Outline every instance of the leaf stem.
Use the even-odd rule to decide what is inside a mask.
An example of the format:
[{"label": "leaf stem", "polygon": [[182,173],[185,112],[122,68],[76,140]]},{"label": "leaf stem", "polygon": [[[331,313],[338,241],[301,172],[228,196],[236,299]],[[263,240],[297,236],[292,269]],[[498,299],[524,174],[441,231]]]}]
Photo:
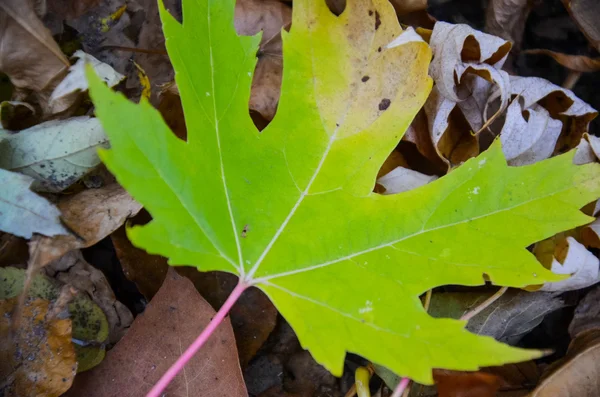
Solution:
[{"label": "leaf stem", "polygon": [[410,378],[405,377],[400,380],[400,381],[394,392],[391,397],[401,397],[403,394],[406,388],[410,382]]},{"label": "leaf stem", "polygon": [[187,363],[198,351],[206,342],[222,322],[225,318],[232,307],[249,285],[240,280],[223,305],[198,337],[167,371],[153,387],[146,397],[161,397],[164,390]]}]

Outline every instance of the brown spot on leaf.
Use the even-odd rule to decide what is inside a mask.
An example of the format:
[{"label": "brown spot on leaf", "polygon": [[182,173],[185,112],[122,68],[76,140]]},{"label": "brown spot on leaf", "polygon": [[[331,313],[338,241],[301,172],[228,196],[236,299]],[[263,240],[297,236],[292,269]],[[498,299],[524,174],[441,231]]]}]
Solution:
[{"label": "brown spot on leaf", "polygon": [[361,81],[363,82],[367,82],[370,78],[370,77],[366,75],[362,77]]},{"label": "brown spot on leaf", "polygon": [[380,111],[384,111],[389,107],[391,103],[390,99],[384,98],[383,98],[379,104],[378,106]]},{"label": "brown spot on leaf", "polygon": [[380,52],[382,51],[382,47],[378,47],[377,51]]},{"label": "brown spot on leaf", "polygon": [[373,15],[373,11],[371,10],[369,10],[368,13],[369,16],[372,16]]},{"label": "brown spot on leaf", "polygon": [[375,13],[375,30],[379,30],[378,29],[381,24],[380,15],[376,10]]}]

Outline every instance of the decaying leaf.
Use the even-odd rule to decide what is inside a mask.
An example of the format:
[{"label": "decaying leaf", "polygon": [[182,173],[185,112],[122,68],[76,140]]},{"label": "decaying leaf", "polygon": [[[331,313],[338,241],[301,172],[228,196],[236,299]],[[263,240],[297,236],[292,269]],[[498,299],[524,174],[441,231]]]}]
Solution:
[{"label": "decaying leaf", "polygon": [[392,194],[399,193],[413,189],[426,184],[437,179],[437,176],[433,175],[428,175],[403,167],[396,167],[392,171],[377,179],[377,183],[381,185],[385,188],[385,192],[382,194]]},{"label": "decaying leaf", "polygon": [[17,298],[0,301],[0,378],[2,382],[0,386],[0,393],[5,397],[20,397],[25,396],[48,397],[58,397],[68,390],[72,383],[77,367],[74,348],[71,343],[71,320],[56,318],[49,310],[49,303],[41,299],[27,300],[20,311],[21,317],[18,321],[19,326],[16,332],[12,327],[12,323],[17,320],[12,313],[17,302]]},{"label": "decaying leaf", "polygon": [[32,0],[2,0],[0,4],[0,70],[8,75],[13,85],[17,88],[37,92],[46,90],[61,80],[70,65],[67,59],[64,55],[48,30],[34,12]]},{"label": "decaying leaf", "polygon": [[115,71],[111,66],[78,49],[72,56],[77,59],[76,63],[69,68],[69,73],[55,88],[50,97],[50,107],[52,113],[58,113],[65,110],[75,103],[80,93],[87,91],[88,87],[87,80],[84,73],[86,64],[89,63],[94,69],[99,76],[108,86],[113,87],[126,77]]},{"label": "decaying leaf", "polygon": [[60,211],[48,201],[31,191],[30,187],[34,181],[31,177],[17,173],[0,169],[0,204],[0,230],[29,239],[35,233],[49,236],[70,234],[61,223],[59,219]]},{"label": "decaying leaf", "polygon": [[574,163],[579,165],[584,164],[600,161],[600,138],[589,134],[585,133],[582,137],[577,149],[574,159]]},{"label": "decaying leaf", "polygon": [[34,107],[29,103],[21,101],[4,101],[0,103],[0,128],[3,128],[7,130],[19,130],[28,128],[36,124],[37,119]]},{"label": "decaying leaf", "polygon": [[133,321],[133,316],[127,307],[117,300],[106,278],[102,272],[95,268],[85,261],[80,251],[75,250],[67,253],[59,259],[50,263],[45,266],[44,270],[46,274],[65,284],[67,284],[86,294],[96,304],[101,308],[107,319],[109,327],[109,335],[108,342],[113,344],[119,341],[127,331]]},{"label": "decaying leaf", "polygon": [[[72,322],[72,336],[77,357],[77,372],[84,371],[96,366],[104,358],[105,350],[104,343],[108,341],[109,331],[109,325],[103,310],[84,294],[77,294],[68,304],[69,315]],[[0,299],[16,298],[22,292],[26,275],[25,270],[12,267],[0,268]],[[57,281],[39,273],[33,279],[27,295],[32,298],[55,302],[60,298],[61,284]]]},{"label": "decaying leaf", "polygon": [[75,235],[50,237],[42,237],[36,236],[32,241],[32,250],[38,250],[38,256],[39,266],[43,266],[48,263],[61,257],[66,253],[72,250],[88,247],[100,241],[122,225],[128,218],[133,216],[143,207],[137,202],[118,184],[114,183],[97,189],[89,189],[72,196],[61,197],[57,205],[62,214],[61,219]]},{"label": "decaying leaf", "polygon": [[524,51],[524,53],[531,54],[543,54],[551,57],[561,65],[570,70],[583,73],[588,72],[594,72],[600,70],[600,58],[593,58],[581,55],[570,55],[544,49],[533,49]]},{"label": "decaying leaf", "polygon": [[533,6],[533,0],[491,0],[488,4],[486,11],[485,24],[485,28],[486,32],[509,41],[513,44],[513,48],[517,50],[521,49],[521,43],[523,38],[526,20]]},{"label": "decaying leaf", "polygon": [[[440,157],[450,165],[457,165],[480,152],[477,138],[471,134],[478,132],[506,108],[510,93],[509,75],[501,69],[511,47],[510,43],[497,37],[477,31],[466,25],[454,25],[438,21],[434,27],[430,42],[434,55],[430,68],[430,73],[436,83],[424,107],[428,120],[431,139]],[[495,85],[501,94],[501,99],[498,111],[488,119],[487,111],[491,90]]]},{"label": "decaying leaf", "polygon": [[598,302],[600,298],[600,288],[596,287],[579,303],[569,330],[570,334],[573,339],[570,344],[566,356],[560,360],[552,364],[545,372],[542,380],[530,397],[554,397],[558,396],[573,397],[596,397],[598,393],[598,385],[600,353],[600,318],[598,308]]},{"label": "decaying leaf", "polygon": [[592,45],[600,52],[600,27],[597,21],[597,16],[600,12],[600,4],[594,0],[562,0],[563,3],[576,23]]},{"label": "decaying leaf", "polygon": [[63,18],[68,20],[76,18],[80,16],[91,8],[95,7],[101,0],[55,0],[47,2],[48,11],[57,15],[59,15]]},{"label": "decaying leaf", "polygon": [[[169,258],[171,265],[192,265],[203,271],[226,271],[240,275],[241,286],[256,286],[264,291],[295,330],[301,342],[319,363],[336,375],[342,374],[346,352],[353,352],[422,383],[432,383],[431,368],[471,370],[481,366],[531,359],[542,354],[511,347],[465,331],[463,321],[433,318],[424,311],[419,296],[429,289],[446,284],[481,285],[488,279],[497,284],[519,287],[564,279],[543,268],[525,248],[536,241],[592,221],[579,210],[600,195],[600,164],[572,165],[572,154],[557,156],[530,166],[508,167],[498,142],[444,177],[413,190],[392,196],[372,193],[378,171],[426,99],[432,81],[426,76],[431,52],[415,31],[402,31],[392,6],[385,0],[349,1],[344,12],[336,17],[323,1],[296,0],[291,31],[284,35],[284,71],[282,92],[275,119],[259,134],[247,111],[259,37],[237,36],[234,27],[234,0],[200,3],[186,0],[182,25],[164,7],[160,9],[167,44],[186,115],[187,143],[170,132],[159,114],[146,100],[136,105],[108,88],[90,72],[90,94],[113,147],[100,156],[117,178],[151,212],[152,222],[127,230],[133,244]],[[483,50],[470,58],[487,60],[492,68],[503,59]]]},{"label": "decaying leaf", "polygon": [[[127,334],[113,349],[108,352],[105,360],[97,367],[89,371],[78,375],[73,386],[65,396],[79,397],[142,396],[147,392],[169,366],[197,336],[198,331],[208,324],[215,312],[212,308],[199,294],[190,281],[170,269],[163,285],[142,314],[138,316]],[[178,375],[165,391],[168,396],[180,397],[195,395],[209,396],[248,397],[239,365],[235,345],[235,340],[229,320],[225,320],[217,329],[201,352],[187,363],[184,371]]]},{"label": "decaying leaf", "polygon": [[0,168],[18,172],[32,177],[35,181],[32,187],[35,191],[54,192],[59,192],[67,188],[101,163],[97,153],[98,148],[109,148],[109,142],[98,119],[84,116],[63,120],[54,120],[43,123],[11,135],[0,142]]}]

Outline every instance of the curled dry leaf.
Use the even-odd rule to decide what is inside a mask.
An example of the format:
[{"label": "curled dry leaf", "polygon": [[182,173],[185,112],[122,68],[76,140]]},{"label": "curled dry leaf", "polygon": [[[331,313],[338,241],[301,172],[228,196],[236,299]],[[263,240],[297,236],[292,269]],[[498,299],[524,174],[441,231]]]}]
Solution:
[{"label": "curled dry leaf", "polygon": [[529,397],[554,397],[558,396],[573,397],[598,397],[598,377],[600,376],[598,363],[600,359],[600,318],[598,310],[598,301],[600,297],[600,288],[596,287],[581,301],[577,308],[572,322],[568,330],[573,338],[570,344],[566,356],[562,359],[552,364],[546,371],[541,382]]},{"label": "curled dry leaf", "polygon": [[[581,289],[590,286],[599,282],[599,260],[573,237],[568,237],[556,245],[555,252],[550,268],[555,274],[561,274],[572,275],[568,279],[552,283],[547,283],[540,288],[541,291],[565,291]],[[547,266],[546,263],[541,263]]]},{"label": "curled dry leaf", "polygon": [[570,55],[544,49],[531,49],[523,52],[529,54],[540,54],[550,56],[561,65],[570,70],[583,73],[588,72],[594,72],[600,70],[600,58],[591,58],[587,56],[579,55]]},{"label": "curled dry leaf", "polygon": [[39,397],[58,397],[68,390],[73,380],[77,367],[74,348],[71,343],[71,321],[67,319],[60,319],[51,315],[49,303],[41,299],[27,300],[20,311],[17,330],[12,329],[13,323],[16,319],[13,310],[17,302],[17,298],[0,301],[0,378],[3,382],[0,386],[0,394],[6,397],[34,396]]},{"label": "curled dry leaf", "polygon": [[[430,44],[434,54],[434,58],[430,66],[430,74],[436,83],[424,107],[427,116],[431,138],[440,157],[449,165],[457,165],[480,152],[477,138],[469,133],[469,129],[474,132],[478,132],[506,108],[509,96],[509,75],[501,69],[511,47],[510,43],[497,37],[477,31],[466,25],[454,25],[442,22],[436,22],[431,36]],[[491,89],[495,84],[501,95],[500,109],[488,120],[486,113]]]},{"label": "curled dry leaf", "polygon": [[61,79],[70,65],[49,31],[35,13],[32,0],[2,0],[0,4],[0,70],[8,75],[13,85],[17,88],[37,92],[46,90]]},{"label": "curled dry leaf", "polygon": [[600,3],[595,0],[562,0],[569,13],[573,19],[587,38],[590,43],[600,52],[600,25],[598,24],[597,17],[600,13]]},{"label": "curled dry leaf", "polygon": [[[109,397],[115,396],[143,396],[160,377],[169,366],[196,337],[199,330],[203,329],[215,314],[214,310],[200,295],[189,280],[178,275],[174,269],[170,269],[163,285],[142,314],[137,317],[129,331],[116,347],[108,352],[105,360],[97,367],[92,370],[78,375],[73,386],[65,396]],[[227,319],[218,327],[202,350],[187,363],[184,371],[174,379],[165,391],[167,395],[176,397],[194,395],[238,397],[246,397],[247,394],[238,361],[234,337],[230,323]]]},{"label": "curled dry leaf", "polygon": [[0,168],[16,171],[34,178],[35,182],[32,186],[35,191],[54,192],[59,192],[69,187],[87,173],[100,164],[100,160],[97,153],[98,148],[105,148],[109,147],[108,139],[98,119],[84,116],[62,120],[52,120],[19,132],[9,136],[0,143]]},{"label": "curled dry leaf", "polygon": [[52,113],[58,113],[64,111],[77,101],[80,93],[88,90],[88,84],[84,74],[85,65],[89,63],[102,80],[105,81],[108,86],[113,87],[126,77],[115,71],[111,66],[78,49],[72,56],[77,59],[76,63],[69,68],[69,73],[55,88],[50,97],[50,107]]},{"label": "curled dry leaf", "polygon": [[60,212],[57,208],[45,199],[31,191],[30,187],[34,181],[31,177],[0,169],[0,202],[0,230],[20,237],[29,238],[35,233],[47,236],[68,235],[69,233],[59,220]]},{"label": "curled dry leaf", "polygon": [[83,191],[75,195],[61,198],[57,205],[62,213],[62,220],[76,235],[49,237],[33,237],[31,251],[38,250],[37,256],[38,266],[43,266],[61,257],[66,253],[72,250],[88,247],[100,241],[122,225],[128,218],[136,214],[141,209],[141,205],[130,196],[120,185],[114,183],[98,189],[91,189]]},{"label": "curled dry leaf", "polygon": [[133,316],[127,307],[117,300],[106,278],[103,273],[86,262],[79,250],[75,250],[68,253],[59,259],[48,264],[44,269],[47,275],[75,288],[79,291],[86,293],[94,303],[100,307],[106,316],[109,327],[109,337],[108,342],[113,344],[119,341],[127,331],[133,320]]},{"label": "curled dry leaf", "polygon": [[517,50],[521,49],[521,43],[524,35],[525,23],[533,5],[533,0],[491,0],[488,4],[486,12],[485,23],[485,30],[489,33],[509,41],[513,43],[513,48]]},{"label": "curled dry leaf", "polygon": [[9,130],[20,130],[28,128],[36,124],[37,120],[37,116],[35,108],[29,103],[21,101],[4,101],[0,103],[0,127]]},{"label": "curled dry leaf", "polygon": [[600,161],[600,138],[589,134],[585,133],[582,137],[573,160],[574,164],[582,165],[583,164]]}]

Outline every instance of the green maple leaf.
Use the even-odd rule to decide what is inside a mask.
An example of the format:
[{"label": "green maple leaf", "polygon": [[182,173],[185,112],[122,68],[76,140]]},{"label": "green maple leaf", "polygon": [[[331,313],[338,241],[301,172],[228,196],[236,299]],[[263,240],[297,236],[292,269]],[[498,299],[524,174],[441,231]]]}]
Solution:
[{"label": "green maple leaf", "polygon": [[354,352],[419,382],[432,383],[431,368],[467,370],[537,357],[539,352],[514,348],[464,331],[464,321],[431,318],[423,309],[419,296],[429,289],[446,284],[482,285],[486,276],[496,284],[517,287],[561,279],[539,265],[525,247],[559,232],[591,221],[578,209],[600,195],[598,165],[573,166],[570,153],[526,167],[508,168],[498,144],[441,179],[413,191],[387,197],[372,192],[378,170],[424,102],[432,85],[427,73],[431,53],[425,42],[409,40],[395,48],[387,44],[403,32],[387,0],[350,1],[341,17],[333,16],[323,0],[295,0],[291,33],[284,33],[284,78],[277,116],[264,131],[258,133],[248,114],[248,102],[259,37],[239,37],[234,30],[234,0],[184,1],[184,22],[182,26],[161,5],[161,17],[185,112],[189,141],[181,141],[171,133],[158,112],[143,100],[139,106],[112,92],[90,74],[92,96],[113,148],[101,156],[120,182],[150,211],[154,220],[145,226],[130,228],[128,234],[135,245],[170,258],[171,265],[193,265],[203,271],[220,270],[239,274],[241,283],[262,288],[293,327],[304,347],[335,375],[341,375],[346,352]]}]

